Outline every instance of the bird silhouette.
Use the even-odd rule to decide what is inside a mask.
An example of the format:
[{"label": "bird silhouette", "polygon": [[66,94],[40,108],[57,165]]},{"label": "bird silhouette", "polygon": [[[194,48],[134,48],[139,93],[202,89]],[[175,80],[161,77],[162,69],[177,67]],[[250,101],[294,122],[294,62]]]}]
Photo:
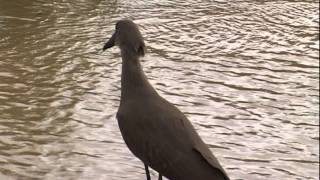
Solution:
[{"label": "bird silhouette", "polygon": [[159,172],[159,180],[161,180],[163,176],[171,180],[229,180],[228,176],[218,161],[197,133],[191,123],[179,109],[160,96],[148,81],[142,69],[139,58],[145,54],[145,43],[137,25],[131,20],[125,19],[117,22],[115,31],[111,38],[107,41],[103,48],[105,50],[116,45],[120,47],[122,59],[121,90],[121,96],[120,105],[116,116],[121,133],[125,142],[132,153],[136,156],[144,163],[147,179],[151,180],[148,166]]}]

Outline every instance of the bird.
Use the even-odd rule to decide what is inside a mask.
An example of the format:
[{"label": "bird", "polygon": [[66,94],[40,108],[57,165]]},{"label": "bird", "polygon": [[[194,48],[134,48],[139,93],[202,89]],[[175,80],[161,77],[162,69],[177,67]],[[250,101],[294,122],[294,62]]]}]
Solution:
[{"label": "bird", "polygon": [[145,55],[146,46],[143,38],[138,26],[130,19],[117,20],[114,33],[104,45],[102,49],[104,51],[114,46],[119,46],[122,60],[121,79],[121,87],[120,104],[116,116],[121,134],[127,146],[132,153],[143,162],[147,180],[151,180],[149,170],[150,167],[159,173],[158,179],[160,180],[165,177],[171,180],[231,180],[226,172],[196,131],[192,124],[182,112],[174,105],[159,95],[156,90],[149,82],[143,70],[139,59]]}]

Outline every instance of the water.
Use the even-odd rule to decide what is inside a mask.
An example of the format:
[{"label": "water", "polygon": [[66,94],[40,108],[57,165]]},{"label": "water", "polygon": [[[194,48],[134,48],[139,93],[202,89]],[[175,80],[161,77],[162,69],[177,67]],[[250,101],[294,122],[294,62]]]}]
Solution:
[{"label": "water", "polygon": [[[46,1],[0,0],[0,179],[26,180],[30,179],[53,180],[59,179],[136,180],[145,179],[142,163],[130,153],[122,139],[114,116],[119,105],[121,62],[117,48],[102,53],[101,48],[114,29],[114,25],[117,20],[127,17],[134,19],[145,37],[148,51],[142,62],[145,71],[151,82],[162,96],[178,106],[190,119],[200,134],[233,179],[257,180],[276,179],[286,180],[299,179],[319,179],[319,23],[319,12],[318,1],[272,1],[182,0],[145,1],[115,0],[106,1],[96,0],[86,1],[82,0],[70,1],[58,0]],[[152,172],[155,179],[157,174]]]}]

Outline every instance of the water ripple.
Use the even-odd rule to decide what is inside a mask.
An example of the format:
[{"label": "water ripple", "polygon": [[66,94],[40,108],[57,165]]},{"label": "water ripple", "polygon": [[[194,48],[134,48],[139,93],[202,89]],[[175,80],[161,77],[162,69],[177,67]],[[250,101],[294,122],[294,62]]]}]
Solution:
[{"label": "water ripple", "polygon": [[[145,72],[160,94],[179,107],[193,123],[195,127],[233,179],[317,179],[319,174],[319,14],[318,2],[313,1],[262,1],[240,0],[233,2],[222,0],[211,1],[207,0],[121,1],[106,1],[96,0],[88,2],[79,0],[73,2],[36,0],[31,2],[2,1],[0,9],[0,96],[0,179],[54,179],[61,177],[72,179],[108,179],[112,180],[125,179],[136,180],[145,178],[143,166],[129,151],[122,140],[115,117],[116,110],[119,104],[121,60],[117,49],[102,53],[101,48],[106,38],[112,34],[115,22],[122,18],[133,18],[139,25],[147,43],[147,56],[142,59]],[[158,174],[152,171],[152,175],[155,179]]]}]

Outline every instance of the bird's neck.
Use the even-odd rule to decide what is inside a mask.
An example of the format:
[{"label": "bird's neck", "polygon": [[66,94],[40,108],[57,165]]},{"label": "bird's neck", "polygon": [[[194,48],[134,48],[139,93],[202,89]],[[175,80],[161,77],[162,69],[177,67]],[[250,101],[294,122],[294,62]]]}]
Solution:
[{"label": "bird's neck", "polygon": [[146,77],[142,69],[142,67],[139,60],[139,56],[134,52],[122,50],[121,52],[122,58],[122,64],[121,85],[121,103],[132,98],[146,98],[146,96],[154,94],[157,94],[153,87],[151,86]]}]

